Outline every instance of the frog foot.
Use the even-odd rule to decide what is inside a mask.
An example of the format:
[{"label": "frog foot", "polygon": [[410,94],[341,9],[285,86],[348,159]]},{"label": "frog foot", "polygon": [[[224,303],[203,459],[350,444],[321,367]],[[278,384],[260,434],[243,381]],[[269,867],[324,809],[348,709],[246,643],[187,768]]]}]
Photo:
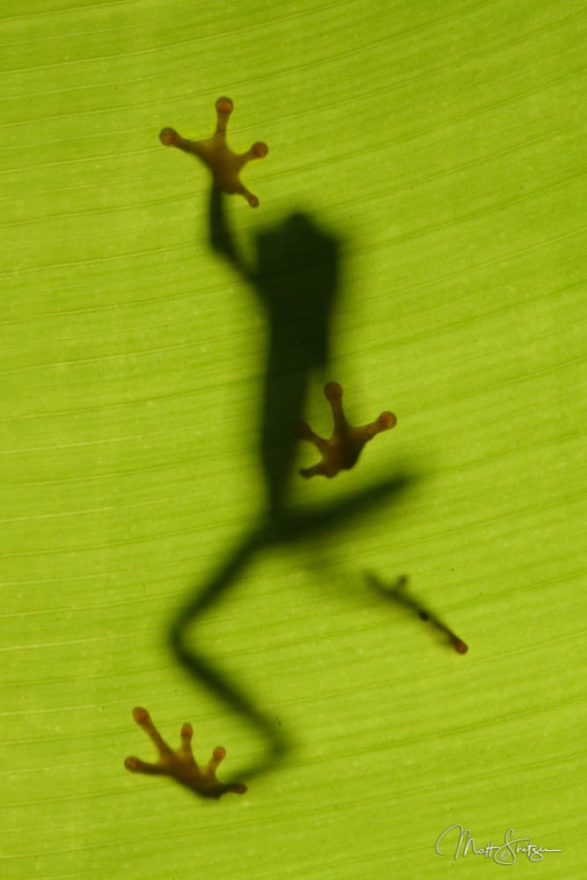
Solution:
[{"label": "frog foot", "polygon": [[217,122],[214,134],[208,140],[192,141],[184,138],[172,128],[163,128],[159,136],[161,143],[166,146],[173,146],[195,155],[210,169],[215,187],[224,192],[231,194],[238,193],[246,198],[250,206],[256,207],[260,204],[258,198],[245,188],[239,177],[241,169],[251,160],[266,157],[269,148],[265,143],[257,142],[244,154],[236,154],[226,144],[226,131],[228,120],[235,106],[229,97],[219,97],[215,103]]},{"label": "frog foot", "polygon": [[343,389],[338,382],[330,382],[324,386],[324,393],[331,406],[334,423],[334,432],[328,440],[317,435],[304,420],[298,423],[298,437],[314,444],[322,455],[322,460],[314,466],[300,470],[300,474],[307,478],[317,475],[322,475],[331,479],[341,470],[352,468],[356,463],[365,444],[377,434],[394,427],[397,421],[396,416],[390,412],[383,412],[376,421],[360,427],[351,426],[347,421],[342,408]]},{"label": "frog foot", "polygon": [[181,729],[181,745],[177,750],[173,750],[160,735],[146,709],[137,706],[132,713],[134,720],[147,734],[155,745],[159,754],[159,760],[155,763],[147,763],[136,757],[127,757],[124,763],[130,772],[168,776],[203,797],[217,799],[227,792],[242,794],[247,790],[243,783],[222,783],[216,779],[216,771],[226,754],[224,747],[216,747],[209,762],[203,766],[198,765],[193,755],[191,742],[193,733],[192,725],[185,723]]}]

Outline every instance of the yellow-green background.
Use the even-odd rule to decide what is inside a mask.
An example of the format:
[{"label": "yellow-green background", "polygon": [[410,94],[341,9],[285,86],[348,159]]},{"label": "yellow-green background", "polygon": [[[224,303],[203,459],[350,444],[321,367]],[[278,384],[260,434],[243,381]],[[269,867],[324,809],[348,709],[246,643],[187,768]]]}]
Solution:
[{"label": "yellow-green background", "polygon": [[[580,830],[584,807],[584,519],[585,159],[585,7],[577,0],[367,3],[359,0],[273,2],[26,0],[3,8],[0,29],[2,295],[1,546],[1,875],[4,880],[86,878],[334,878],[342,880],[492,876],[504,869],[478,856],[455,862],[434,854],[436,836],[453,822],[465,823],[480,844],[502,839],[506,829],[563,852],[510,868],[519,877],[578,877],[585,860]],[[254,232],[302,208],[344,240],[343,298],[335,320],[332,376],[345,386],[350,418],[364,422],[390,407],[400,418],[396,430],[375,440],[354,472],[298,485],[296,495],[312,504],[333,499],[410,463],[421,479],[396,505],[383,506],[316,547],[265,555],[242,580],[207,628],[208,647],[292,733],[298,746],[284,766],[254,783],[247,795],[206,804],[169,783],[128,774],[121,764],[127,754],[151,755],[151,747],[129,716],[133,705],[146,705],[174,743],[183,720],[193,721],[201,755],[223,742],[231,769],[251,758],[257,743],[237,718],[184,677],[165,648],[165,625],[175,608],[224,556],[262,503],[256,441],[266,325],[253,295],[206,249],[206,172],[187,156],[161,148],[156,135],[164,124],[198,138],[213,130],[213,101],[225,93],[236,102],[229,137],[238,150],[265,139],[270,155],[244,174],[262,204],[256,213],[236,197],[229,207],[244,248]],[[408,572],[415,592],[446,618],[471,646],[465,658],[444,647],[421,622],[369,598],[361,575],[368,567],[387,579]],[[308,417],[319,431],[330,428],[326,405],[316,384]]]}]

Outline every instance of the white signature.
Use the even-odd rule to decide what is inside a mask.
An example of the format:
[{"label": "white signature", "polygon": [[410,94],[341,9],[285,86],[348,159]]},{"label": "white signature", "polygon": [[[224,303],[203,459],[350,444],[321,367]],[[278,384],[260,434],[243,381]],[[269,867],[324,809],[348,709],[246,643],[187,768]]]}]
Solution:
[{"label": "white signature", "polygon": [[[513,828],[509,828],[505,831],[503,842],[497,843],[490,842],[478,847],[469,829],[465,829],[462,824],[453,824],[444,830],[437,839],[435,845],[435,850],[438,855],[444,856],[452,854],[455,861],[461,856],[466,856],[470,853],[474,855],[482,856],[500,865],[510,865],[516,863],[520,854],[525,855],[530,862],[540,862],[544,860],[544,854],[559,852],[562,850],[536,846],[529,837],[523,837],[515,838]],[[448,849],[449,838],[453,834],[454,849],[448,853],[444,851],[445,843]]]}]

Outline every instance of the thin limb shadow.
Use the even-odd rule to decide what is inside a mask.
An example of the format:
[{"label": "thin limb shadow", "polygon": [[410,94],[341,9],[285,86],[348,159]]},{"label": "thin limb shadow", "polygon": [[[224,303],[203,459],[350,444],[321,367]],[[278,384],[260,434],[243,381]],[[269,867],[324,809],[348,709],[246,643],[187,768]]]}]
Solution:
[{"label": "thin limb shadow", "polygon": [[430,623],[437,632],[442,633],[449,643],[457,652],[463,654],[468,652],[468,645],[452,631],[448,625],[436,614],[424,606],[422,602],[408,591],[408,576],[400,576],[391,584],[386,584],[373,573],[366,573],[365,577],[368,585],[381,597],[402,607],[416,613],[420,620]]}]

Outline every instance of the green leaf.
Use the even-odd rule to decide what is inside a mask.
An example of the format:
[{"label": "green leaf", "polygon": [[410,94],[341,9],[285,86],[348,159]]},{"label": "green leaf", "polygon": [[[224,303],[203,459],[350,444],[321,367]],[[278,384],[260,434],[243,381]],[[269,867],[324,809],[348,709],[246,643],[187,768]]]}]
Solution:
[{"label": "green leaf", "polygon": [[[480,847],[503,841],[507,829],[548,849],[540,866],[518,853],[517,877],[577,877],[584,861],[579,826],[585,809],[584,694],[585,161],[584,156],[585,18],[576,4],[555,2],[336,3],[80,2],[26,0],[2,14],[2,431],[2,878],[44,878],[299,877],[347,880],[478,876],[479,855],[435,852],[438,835],[460,822]],[[209,803],[163,780],[128,774],[122,763],[128,754],[150,759],[152,748],[130,717],[133,706],[145,706],[174,747],[184,720],[195,725],[195,754],[206,759],[219,742],[228,750],[221,778],[258,759],[263,743],[242,717],[184,672],[169,647],[169,621],[227,559],[262,511],[265,491],[258,451],[268,324],[253,289],[208,247],[208,175],[193,158],[161,147],[157,132],[169,124],[193,139],[210,135],[219,94],[236,103],[228,135],[235,151],[266,140],[270,155],[242,173],[262,204],[254,212],[237,196],[227,206],[239,246],[253,260],[255,236],[301,210],[342,244],[341,289],[328,376],[315,375],[306,419],[321,434],[331,427],[321,383],[330,378],[342,383],[350,421],[361,425],[388,408],[398,415],[397,428],[372,440],[355,469],[328,480],[295,481],[293,499],[303,510],[322,511],[385,479],[413,473],[404,491],[315,536],[260,551],[199,629],[203,650],[293,742],[284,762],[251,781],[249,793]],[[366,572],[388,584],[407,574],[410,592],[470,644],[462,657],[411,610],[370,592]],[[300,464],[313,463],[316,454],[300,448]]]}]

